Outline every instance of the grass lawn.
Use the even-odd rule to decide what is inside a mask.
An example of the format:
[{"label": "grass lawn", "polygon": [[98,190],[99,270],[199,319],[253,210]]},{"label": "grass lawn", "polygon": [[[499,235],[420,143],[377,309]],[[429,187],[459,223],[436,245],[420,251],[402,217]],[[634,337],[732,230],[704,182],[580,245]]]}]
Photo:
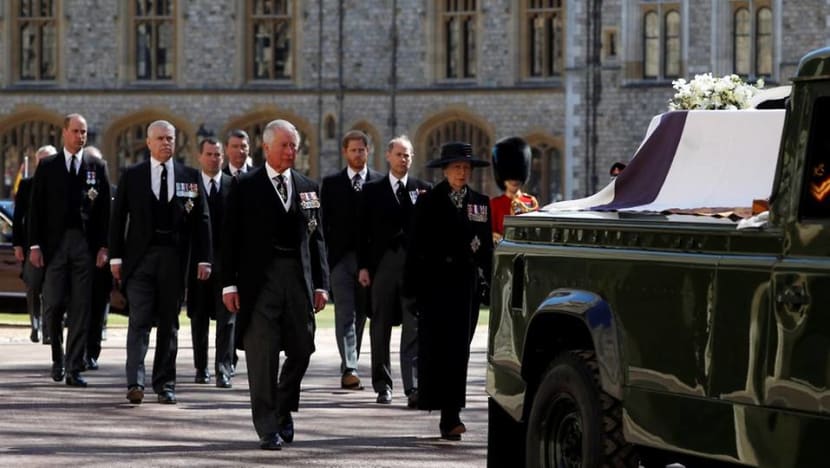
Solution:
[{"label": "grass lawn", "polygon": [[[0,314],[0,326],[4,325],[25,326],[29,326],[29,317],[24,313],[10,313],[3,311]],[[317,324],[318,328],[332,328],[334,325],[334,309],[332,305],[328,305],[326,308],[317,314]],[[127,327],[127,317],[115,313],[109,315],[108,322],[108,326],[123,327]],[[489,308],[481,308],[478,325],[487,325],[489,318]],[[180,316],[180,326],[189,326],[189,320],[183,310]]]}]

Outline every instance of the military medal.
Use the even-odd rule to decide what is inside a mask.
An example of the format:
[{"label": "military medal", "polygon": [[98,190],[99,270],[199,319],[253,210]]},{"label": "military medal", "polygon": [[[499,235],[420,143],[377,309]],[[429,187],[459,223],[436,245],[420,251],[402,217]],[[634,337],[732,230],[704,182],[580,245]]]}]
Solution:
[{"label": "military medal", "polygon": [[420,192],[417,190],[413,190],[409,192],[410,199],[412,204],[415,205]]},{"label": "military medal", "polygon": [[487,220],[488,206],[484,205],[469,204],[467,207],[468,217],[469,220],[475,222],[486,222]]},{"label": "military medal", "polygon": [[308,230],[309,234],[313,233],[316,228],[318,224],[316,219],[317,218],[313,217],[309,219],[308,224]]},{"label": "military medal", "polygon": [[98,192],[94,187],[90,187],[87,191],[87,197],[88,197],[90,201],[94,201],[96,198],[98,194]]},{"label": "military medal", "polygon": [[480,240],[479,239],[476,234],[470,244],[473,253],[477,252],[481,244]]},{"label": "military medal", "polygon": [[97,183],[96,172],[94,171],[87,171],[86,174],[86,184],[89,185],[96,185]]},{"label": "military medal", "polygon": [[[315,209],[320,208],[320,202],[316,192],[300,192],[299,196],[301,203],[301,209]],[[315,228],[316,226],[316,220],[315,222]]]},{"label": "military medal", "polygon": [[192,199],[188,198],[184,205],[184,207],[187,213],[190,213],[192,210],[194,206]]}]

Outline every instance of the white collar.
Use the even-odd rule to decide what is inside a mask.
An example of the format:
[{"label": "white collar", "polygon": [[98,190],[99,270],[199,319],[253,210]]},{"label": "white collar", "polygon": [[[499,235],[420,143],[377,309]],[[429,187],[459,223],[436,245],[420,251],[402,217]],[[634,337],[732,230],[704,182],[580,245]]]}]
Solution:
[{"label": "white collar", "polygon": [[360,175],[361,179],[365,181],[367,178],[368,170],[368,166],[364,166],[361,170],[362,171],[355,171],[349,166],[347,166],[347,174],[350,180],[352,180],[356,174]]},{"label": "white collar", "polygon": [[404,187],[407,185],[408,179],[408,173],[403,176],[402,178],[398,179],[390,172],[389,173],[389,179],[392,187],[396,189],[397,183],[400,179],[401,182]]}]

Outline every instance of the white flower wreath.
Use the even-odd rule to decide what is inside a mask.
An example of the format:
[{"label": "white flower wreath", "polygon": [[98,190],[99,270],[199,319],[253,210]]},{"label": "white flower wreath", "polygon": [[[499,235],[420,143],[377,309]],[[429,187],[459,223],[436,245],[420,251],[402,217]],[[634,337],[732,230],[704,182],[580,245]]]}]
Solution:
[{"label": "white flower wreath", "polygon": [[764,85],[763,79],[759,79],[754,85],[745,82],[737,75],[726,75],[720,78],[714,78],[711,73],[697,75],[689,82],[682,78],[672,82],[674,89],[678,91],[669,102],[669,110],[735,110],[749,107],[750,100]]}]

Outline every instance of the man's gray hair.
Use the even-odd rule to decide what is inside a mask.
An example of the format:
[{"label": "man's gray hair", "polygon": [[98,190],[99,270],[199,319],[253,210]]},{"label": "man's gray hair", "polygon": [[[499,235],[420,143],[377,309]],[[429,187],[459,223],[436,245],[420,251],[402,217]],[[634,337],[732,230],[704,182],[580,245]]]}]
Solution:
[{"label": "man's gray hair", "polygon": [[169,121],[165,120],[156,120],[149,124],[147,128],[147,136],[149,137],[152,129],[155,128],[162,127],[170,129],[175,133],[176,128]]},{"label": "man's gray hair", "polygon": [[396,143],[409,148],[412,156],[414,157],[414,149],[413,145],[411,141],[407,135],[400,135],[391,139],[388,144],[387,151],[391,151]]},{"label": "man's gray hair", "polygon": [[281,119],[277,119],[268,123],[263,131],[262,137],[264,144],[270,144],[273,140],[276,130],[281,129],[289,132],[293,134],[299,146],[300,137],[299,133],[295,126],[289,121]]},{"label": "man's gray hair", "polygon": [[37,149],[34,156],[40,158],[57,153],[57,149],[52,145],[44,145]]}]

